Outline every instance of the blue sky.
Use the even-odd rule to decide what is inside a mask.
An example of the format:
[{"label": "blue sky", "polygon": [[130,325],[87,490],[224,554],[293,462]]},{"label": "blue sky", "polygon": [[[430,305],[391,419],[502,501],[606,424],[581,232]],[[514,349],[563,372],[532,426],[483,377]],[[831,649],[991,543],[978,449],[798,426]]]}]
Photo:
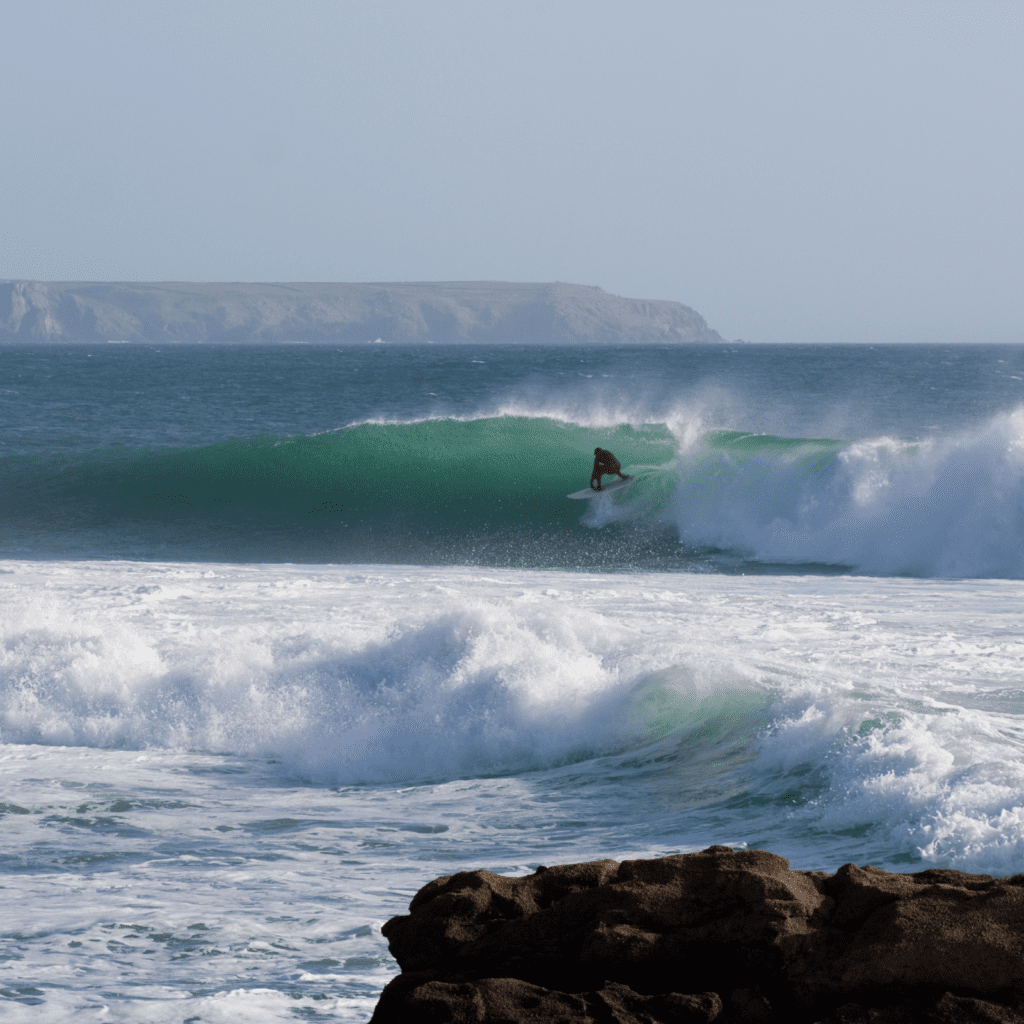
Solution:
[{"label": "blue sky", "polygon": [[678,300],[694,307],[725,336],[757,341],[1024,341],[1024,2],[921,3],[569,2],[180,2],[38,1],[5,10],[0,86],[2,204],[0,208],[0,276],[50,279],[247,281],[558,280],[597,285],[621,295]]}]

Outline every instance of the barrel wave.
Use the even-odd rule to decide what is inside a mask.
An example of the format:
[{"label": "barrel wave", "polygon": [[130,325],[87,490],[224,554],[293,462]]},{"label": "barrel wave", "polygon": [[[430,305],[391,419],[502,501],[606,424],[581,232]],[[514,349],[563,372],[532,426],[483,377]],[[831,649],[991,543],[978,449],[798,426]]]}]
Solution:
[{"label": "barrel wave", "polygon": [[[485,565],[538,568],[742,572],[812,571],[948,577],[1024,578],[1024,410],[993,417],[975,428],[909,441],[887,437],[850,440],[786,437],[713,428],[681,413],[659,422],[583,425],[552,415],[509,415],[360,423],[312,436],[255,437],[190,448],[108,449],[36,459],[26,454],[5,458],[4,553],[18,555],[40,549],[80,557],[214,560]],[[636,481],[628,490],[587,503],[566,501],[565,494],[586,485],[595,446],[611,449]]]},{"label": "barrel wave", "polygon": [[434,419],[408,423],[367,422],[312,436],[259,437],[188,449],[110,450],[33,462],[24,456],[5,460],[11,487],[3,516],[24,551],[37,535],[51,546],[56,533],[74,554],[138,558],[167,557],[256,561],[444,563],[618,567],[648,556],[652,536],[670,558],[679,544],[662,523],[652,531],[644,517],[616,530],[618,542],[609,548],[580,520],[581,504],[565,500],[566,493],[587,485],[595,445],[610,447],[645,483],[643,494],[661,493],[663,503],[676,483],[669,467],[678,442],[665,425],[584,427],[543,417],[496,416],[471,419]]}]

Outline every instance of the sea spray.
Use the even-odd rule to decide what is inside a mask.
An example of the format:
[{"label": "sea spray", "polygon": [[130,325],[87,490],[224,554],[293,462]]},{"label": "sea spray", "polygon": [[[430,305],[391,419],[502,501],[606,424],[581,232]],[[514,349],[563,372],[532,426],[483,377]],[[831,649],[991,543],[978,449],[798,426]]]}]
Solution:
[{"label": "sea spray", "polygon": [[689,545],[714,547],[763,563],[817,563],[847,566],[861,573],[929,576],[1021,578],[1024,574],[1024,410],[1016,410],[973,429],[910,442],[884,438],[845,442],[780,438],[712,430],[682,458],[674,510],[681,540]]}]

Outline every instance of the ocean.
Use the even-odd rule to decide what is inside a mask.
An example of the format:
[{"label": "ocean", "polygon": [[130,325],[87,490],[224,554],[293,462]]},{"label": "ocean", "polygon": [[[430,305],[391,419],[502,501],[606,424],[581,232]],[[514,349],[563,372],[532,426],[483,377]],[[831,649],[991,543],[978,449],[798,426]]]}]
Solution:
[{"label": "ocean", "polygon": [[[939,866],[1008,876],[1024,867],[1024,346],[397,347],[389,345],[236,347],[111,345],[0,347],[0,1015],[5,1020],[366,1021],[396,966],[378,929],[428,880],[466,868],[523,874],[543,864],[692,852],[713,844],[773,850],[798,868],[832,871],[850,861],[904,872]],[[581,503],[564,496],[587,486],[595,446],[611,449],[634,480],[628,488]]]}]

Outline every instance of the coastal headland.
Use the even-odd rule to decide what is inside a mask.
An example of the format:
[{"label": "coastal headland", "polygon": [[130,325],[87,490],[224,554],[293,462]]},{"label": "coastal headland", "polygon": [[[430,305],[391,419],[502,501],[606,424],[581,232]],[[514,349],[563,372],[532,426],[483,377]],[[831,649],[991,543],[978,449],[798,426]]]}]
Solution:
[{"label": "coastal headland", "polygon": [[906,875],[847,864],[833,874],[790,870],[788,860],[768,852],[714,846],[699,853],[617,863],[609,860],[539,869],[517,879],[476,870],[438,878],[416,893],[407,916],[393,918],[382,928],[402,971],[383,991],[371,1023],[427,1022],[681,1024],[750,1022],[800,1024],[909,1024],[913,1022],[1024,1022],[1024,874],[1000,879],[938,868]]},{"label": "coastal headland", "polygon": [[0,280],[0,343],[322,343],[631,344],[721,343],[724,339],[694,310],[678,302],[624,298],[610,294],[597,287],[559,283],[458,282],[353,284],[335,283],[174,283],[45,282]]}]

